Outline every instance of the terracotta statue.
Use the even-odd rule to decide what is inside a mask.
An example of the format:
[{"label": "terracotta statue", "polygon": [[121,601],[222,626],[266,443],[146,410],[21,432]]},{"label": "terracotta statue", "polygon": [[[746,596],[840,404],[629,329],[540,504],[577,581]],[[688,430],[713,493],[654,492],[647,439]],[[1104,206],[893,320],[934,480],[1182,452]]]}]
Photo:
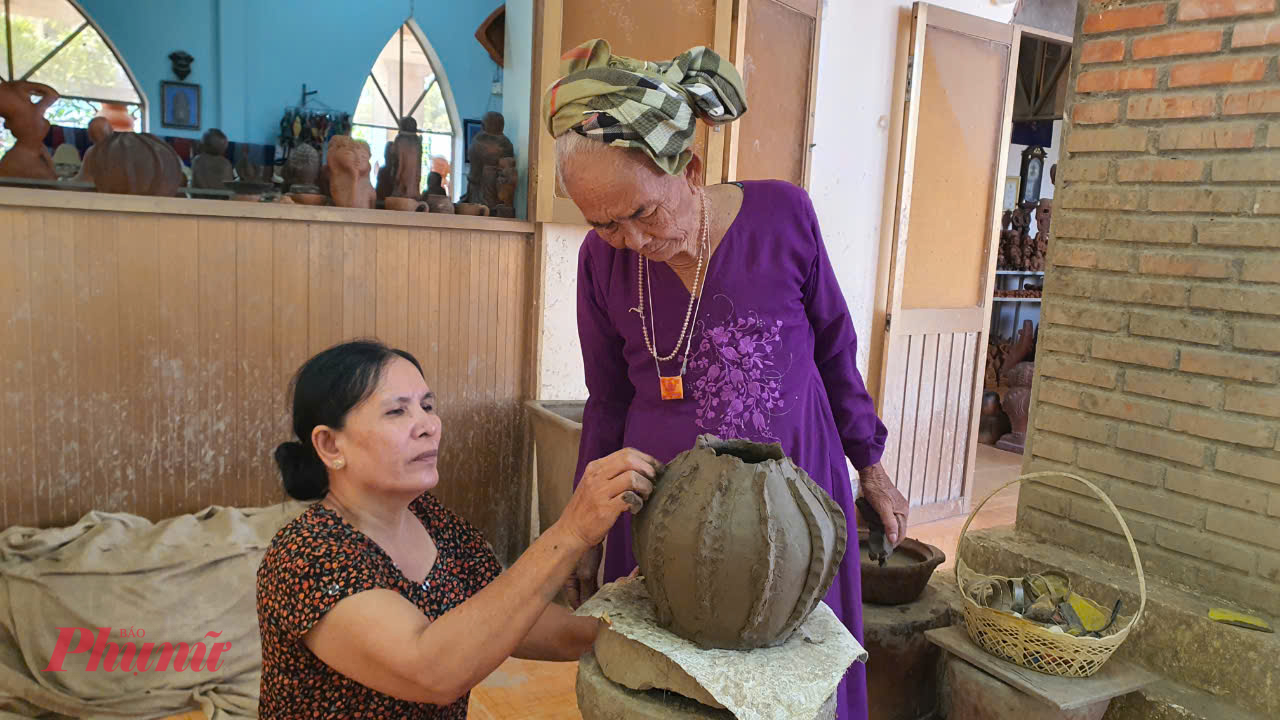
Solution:
[{"label": "terracotta statue", "polygon": [[499,160],[498,169],[498,205],[493,209],[494,216],[511,218],[515,217],[514,199],[518,181],[518,172],[516,166],[516,159],[512,157],[504,157]]},{"label": "terracotta statue", "polygon": [[447,196],[447,192],[443,186],[443,178],[441,174],[435,171],[428,173],[427,188],[423,195],[432,195]]},{"label": "terracotta statue", "polygon": [[371,151],[367,143],[344,135],[337,135],[329,140],[327,161],[329,189],[335,205],[342,207],[363,208],[375,208],[376,193],[369,179],[371,168]]},{"label": "terracotta statue", "polygon": [[668,463],[654,484],[654,491],[632,523],[632,546],[659,623],[676,634],[705,648],[746,650],[783,644],[829,591],[847,547],[847,523],[842,509],[800,468],[783,455],[781,446],[701,435],[693,446]]},{"label": "terracotta statue", "polygon": [[301,143],[292,149],[283,169],[282,175],[285,187],[288,191],[294,193],[317,194],[319,190],[317,183],[321,168],[319,152],[308,143]]},{"label": "terracotta statue", "polygon": [[[57,91],[46,85],[25,81],[10,81],[0,83],[0,117],[4,118],[6,127],[15,137],[16,143],[0,160],[0,177],[26,178],[46,180],[56,180],[57,176],[52,157],[42,142],[50,129],[50,124],[44,117],[45,112],[59,97]],[[38,102],[32,102],[32,96],[39,96]]]},{"label": "terracotta statue", "polygon": [[192,160],[192,187],[204,189],[226,189],[226,183],[234,180],[233,164],[225,156],[228,145],[228,139],[220,129],[212,128],[203,133],[198,155]]},{"label": "terracotta statue", "polygon": [[86,151],[83,157],[80,172],[76,177],[77,181],[93,183],[94,179],[89,171],[92,165],[92,159],[98,147],[115,132],[107,118],[100,116],[90,121],[87,131],[93,144]]},{"label": "terracotta statue", "polygon": [[182,162],[175,150],[155,135],[146,133],[118,132],[109,135],[93,145],[91,157],[87,153],[84,170],[99,192],[170,197],[175,195],[183,180]]},{"label": "terracotta statue", "polygon": [[1011,428],[1009,419],[1002,409],[1000,395],[992,390],[983,393],[981,408],[981,413],[978,436],[978,442],[987,445],[995,445]]},{"label": "terracotta statue", "polygon": [[391,196],[405,198],[416,198],[421,194],[422,139],[417,130],[417,124],[413,117],[404,117],[399,125],[401,129],[394,142],[395,170]]},{"label": "terracotta statue", "polygon": [[510,141],[503,133],[505,121],[502,115],[496,112],[487,112],[483,118],[483,131],[472,140],[467,159],[471,166],[468,183],[466,202],[482,204],[492,209],[501,204],[499,198],[499,162],[502,158],[514,157],[514,147]]},{"label": "terracotta statue", "polygon": [[1010,349],[1001,370],[1005,383],[1009,388],[1002,399],[1001,405],[1009,420],[1012,429],[997,442],[996,448],[1020,454],[1024,450],[1031,398],[1032,383],[1034,378],[1034,362],[1026,359],[1033,356],[1036,340],[1036,334],[1032,321],[1026,319],[1015,343]]}]

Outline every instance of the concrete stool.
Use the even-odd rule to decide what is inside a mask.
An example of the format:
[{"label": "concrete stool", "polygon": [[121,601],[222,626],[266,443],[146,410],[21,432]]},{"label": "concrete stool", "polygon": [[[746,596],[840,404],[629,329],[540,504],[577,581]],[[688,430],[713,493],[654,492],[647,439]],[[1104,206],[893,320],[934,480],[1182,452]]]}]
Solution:
[{"label": "concrete stool", "polygon": [[931,584],[917,600],[907,605],[891,606],[863,604],[864,646],[870,655],[866,665],[870,720],[920,720],[933,717],[938,705],[938,687],[943,652],[926,638],[925,631],[950,625],[952,621],[949,599]]},{"label": "concrete stool", "polygon": [[926,637],[949,653],[946,668],[946,691],[950,699],[948,720],[986,720],[990,718],[1016,718],[1020,720],[1100,720],[1108,709],[1111,699],[1139,689],[1155,680],[1156,676],[1142,668],[1111,658],[1093,676],[1086,678],[1068,678],[1040,673],[1014,664],[986,653],[971,640],[962,625],[927,631]]},{"label": "concrete stool", "polygon": [[576,689],[579,710],[585,720],[734,720],[733,714],[726,710],[714,709],[677,694],[655,690],[642,692],[631,690],[606,678],[593,653],[586,653],[579,661]]}]

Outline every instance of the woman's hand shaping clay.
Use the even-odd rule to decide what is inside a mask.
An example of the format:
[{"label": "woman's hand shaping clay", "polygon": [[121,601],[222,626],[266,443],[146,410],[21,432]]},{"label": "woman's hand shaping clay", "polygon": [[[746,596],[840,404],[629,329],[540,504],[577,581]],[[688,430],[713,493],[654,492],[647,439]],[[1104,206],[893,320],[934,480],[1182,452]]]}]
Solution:
[{"label": "woman's hand shaping clay", "polygon": [[557,524],[561,523],[589,548],[600,544],[622,511],[639,512],[652,490],[652,483],[658,463],[654,458],[637,450],[626,448],[588,464],[580,481]]},{"label": "woman's hand shaping clay", "polygon": [[909,502],[898,490],[882,466],[877,463],[860,471],[859,494],[868,501],[879,516],[884,526],[886,538],[893,547],[897,547],[906,534]]}]

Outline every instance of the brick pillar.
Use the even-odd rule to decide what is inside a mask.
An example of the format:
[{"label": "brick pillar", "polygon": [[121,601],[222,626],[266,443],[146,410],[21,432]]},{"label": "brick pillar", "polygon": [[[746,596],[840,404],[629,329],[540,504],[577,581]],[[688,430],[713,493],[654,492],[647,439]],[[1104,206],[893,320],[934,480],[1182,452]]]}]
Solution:
[{"label": "brick pillar", "polygon": [[[1277,0],[1081,0],[1057,198],[1038,350],[1028,469],[1063,469],[1097,482],[1123,511],[1149,571],[1271,613],[1280,613],[1280,74],[1280,10]],[[1055,542],[1124,562],[1129,552],[1108,510],[1080,487],[1067,484],[1023,488],[1017,526]]]}]

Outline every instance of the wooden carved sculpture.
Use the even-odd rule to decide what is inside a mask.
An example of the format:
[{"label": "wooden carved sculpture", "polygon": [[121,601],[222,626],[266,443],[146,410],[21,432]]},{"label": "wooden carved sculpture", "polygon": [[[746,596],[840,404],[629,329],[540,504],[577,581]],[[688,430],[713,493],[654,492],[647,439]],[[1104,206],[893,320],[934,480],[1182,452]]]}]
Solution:
[{"label": "wooden carved sculpture", "polygon": [[1001,400],[1002,408],[1008,416],[1011,427],[1010,432],[1003,436],[996,445],[1000,449],[1021,454],[1024,449],[1034,375],[1034,362],[1027,360],[1033,354],[1036,342],[1036,332],[1031,321],[1026,319],[1016,341],[1005,359],[1001,372],[1009,388]]},{"label": "wooden carved sculpture", "polygon": [[352,139],[350,136],[338,135],[330,139],[327,160],[329,190],[335,205],[342,207],[363,208],[371,209],[375,207],[376,194],[369,177],[371,169],[371,150],[366,142]]},{"label": "wooden carved sculpture", "polygon": [[827,594],[846,550],[847,521],[840,507],[774,444],[760,444],[701,435],[693,448],[680,454],[664,468],[647,503],[632,523],[633,549],[661,625],[702,647],[745,650],[782,644]]},{"label": "wooden carved sculpture", "polygon": [[[57,91],[47,85],[21,80],[0,83],[0,117],[4,118],[7,129],[14,135],[16,143],[0,160],[0,177],[26,178],[45,180],[57,180],[57,175],[52,157],[42,142],[50,129],[50,124],[44,117],[45,112],[59,97]],[[32,96],[40,97],[38,101],[32,102]]]}]

